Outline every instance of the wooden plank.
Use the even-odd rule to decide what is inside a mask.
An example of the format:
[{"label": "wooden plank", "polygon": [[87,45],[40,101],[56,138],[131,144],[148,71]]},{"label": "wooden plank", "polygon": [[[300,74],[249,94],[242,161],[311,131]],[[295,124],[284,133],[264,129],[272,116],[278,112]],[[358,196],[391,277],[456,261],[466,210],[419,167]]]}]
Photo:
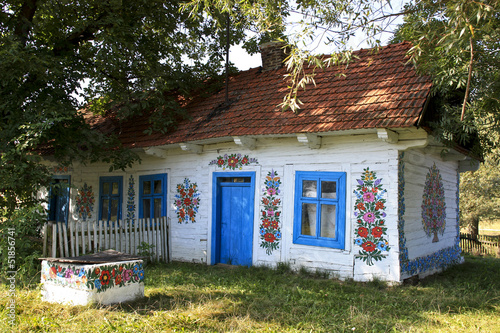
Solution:
[{"label": "wooden plank", "polygon": [[56,257],[57,257],[56,253],[57,245],[57,223],[54,227],[54,224],[52,224],[52,252],[51,256],[55,258]]},{"label": "wooden plank", "polygon": [[89,253],[92,253],[92,232],[91,225],[89,220],[86,221],[87,226],[87,230],[88,246]]},{"label": "wooden plank", "polygon": [[81,229],[81,236],[82,250],[82,254],[85,255],[86,253],[86,243],[85,234],[84,225],[81,221],[80,223],[78,223]]},{"label": "wooden plank", "polygon": [[68,257],[70,256],[68,246],[68,237],[67,228],[65,223],[62,223],[63,231],[64,246],[65,254],[64,252],[64,257]]},{"label": "wooden plank", "polygon": [[47,244],[48,236],[47,238],[48,223],[45,223],[43,226],[43,247],[42,256],[46,257],[47,255]]},{"label": "wooden plank", "polygon": [[159,262],[159,258],[160,258],[159,252],[161,252],[161,248],[159,245],[159,228],[160,218],[156,218],[155,221],[154,227],[155,243],[155,249],[156,259],[155,257],[156,262]]},{"label": "wooden plank", "polygon": [[116,251],[120,251],[119,248],[119,241],[118,224],[118,220],[114,222],[114,248]]},{"label": "wooden plank", "polygon": [[57,228],[59,244],[59,257],[64,257],[64,248],[62,236],[63,236],[62,229],[62,222],[58,222],[57,224]]}]

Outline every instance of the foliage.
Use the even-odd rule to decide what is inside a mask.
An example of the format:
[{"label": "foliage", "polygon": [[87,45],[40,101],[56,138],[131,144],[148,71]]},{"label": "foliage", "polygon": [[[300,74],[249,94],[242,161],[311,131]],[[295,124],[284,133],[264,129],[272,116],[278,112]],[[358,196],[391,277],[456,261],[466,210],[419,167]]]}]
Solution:
[{"label": "foliage", "polygon": [[436,125],[442,129],[441,138],[451,142],[463,143],[463,139],[458,136],[471,132],[471,128],[479,132],[481,143],[485,151],[489,151],[496,146],[498,141],[491,137],[492,133],[500,134],[500,86],[498,82],[500,70],[500,3],[496,1],[468,1],[464,0],[438,1],[420,0],[406,7],[408,13],[405,17],[405,22],[396,33],[394,41],[408,40],[415,44],[410,53],[422,73],[432,74],[435,92],[445,96],[458,89],[462,92],[461,101],[443,105],[441,111],[444,116],[445,122]]},{"label": "foliage", "polygon": [[[65,167],[76,161],[87,163],[101,161],[111,164],[110,170],[125,169],[140,159],[135,153],[122,147],[114,134],[105,134],[93,131],[85,119],[93,114],[106,114],[118,123],[132,116],[142,114],[149,115],[150,128],[146,132],[158,131],[163,133],[174,127],[176,121],[185,117],[178,101],[185,98],[209,77],[216,79],[220,76],[227,34],[221,27],[225,26],[226,18],[214,9],[210,18],[200,11],[183,12],[178,1],[150,0],[98,0],[70,1],[8,0],[3,2],[0,14],[0,220],[19,221],[13,215],[21,206],[31,212],[38,207],[37,193],[50,184],[50,171],[44,165],[40,155],[50,155]],[[229,31],[229,44],[238,43],[244,39],[242,24],[232,24]]]},{"label": "foliage", "polygon": [[[16,297],[16,325],[12,326],[5,320],[0,321],[0,330],[5,332],[52,331],[77,332],[113,332],[120,331],[133,332],[156,331],[219,332],[434,332],[469,332],[473,330],[485,332],[497,332],[500,301],[500,260],[467,257],[465,263],[440,274],[428,278],[413,286],[409,285],[389,287],[380,281],[365,283],[322,279],[317,276],[284,273],[264,268],[245,268],[227,269],[216,266],[177,263],[149,266],[145,270],[145,298],[135,302],[106,306],[71,306],[41,302],[39,289],[18,289]],[[5,310],[9,298],[6,287],[2,286],[0,290],[0,308]]]},{"label": "foliage", "polygon": [[139,246],[137,246],[138,255],[142,257],[145,257],[146,262],[147,262],[151,261],[155,254],[154,250],[155,246],[154,244],[150,244],[146,242],[142,241]]},{"label": "foliage", "polygon": [[498,163],[498,151],[495,152],[486,156],[485,160],[477,171],[472,172],[470,171],[461,174],[460,185],[460,219],[462,227],[467,227],[473,236],[478,234],[478,226],[481,219],[496,218],[500,217],[500,167]]},{"label": "foliage", "polygon": [[[39,205],[34,206],[28,206],[15,211],[11,219],[0,222],[0,255],[1,261],[0,272],[4,278],[7,271],[17,271],[16,278],[19,284],[29,284],[33,282],[32,279],[36,278],[39,271],[40,262],[38,259],[42,254],[42,243],[39,239],[41,226],[41,222],[46,215],[44,209]],[[14,262],[9,261],[13,258]]]}]

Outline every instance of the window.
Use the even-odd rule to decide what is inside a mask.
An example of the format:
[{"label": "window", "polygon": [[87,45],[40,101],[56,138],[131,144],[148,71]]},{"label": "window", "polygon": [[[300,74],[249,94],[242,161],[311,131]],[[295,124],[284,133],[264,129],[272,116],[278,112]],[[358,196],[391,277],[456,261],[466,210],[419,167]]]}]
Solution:
[{"label": "window", "polygon": [[343,249],[345,242],[345,218],[346,174],[342,172],[312,172],[296,171],[295,198],[294,233],[294,243],[299,244],[328,247]]},{"label": "window", "polygon": [[63,222],[67,224],[68,220],[68,215],[70,184],[70,176],[54,176],[50,187],[49,194],[49,214],[48,218],[50,221]]},{"label": "window", "polygon": [[99,219],[105,221],[116,221],[121,219],[122,193],[122,176],[118,177],[100,177],[100,189],[99,200],[100,206],[99,215]]},{"label": "window", "polygon": [[139,218],[154,218],[166,216],[166,197],[167,179],[166,174],[158,174],[156,175],[139,176],[139,181]]}]

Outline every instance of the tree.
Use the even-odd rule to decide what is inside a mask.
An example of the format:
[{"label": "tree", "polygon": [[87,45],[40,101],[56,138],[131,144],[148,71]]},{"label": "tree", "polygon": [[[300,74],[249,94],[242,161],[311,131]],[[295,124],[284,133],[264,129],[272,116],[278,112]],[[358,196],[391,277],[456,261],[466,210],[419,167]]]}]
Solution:
[{"label": "tree", "polygon": [[[47,152],[63,165],[69,165],[75,161],[92,162],[101,160],[110,163],[113,168],[124,169],[138,160],[138,156],[122,147],[115,137],[94,132],[85,121],[83,112],[78,111],[85,107],[87,112],[111,115],[120,120],[142,113],[150,115],[151,131],[166,132],[175,126],[175,122],[185,117],[177,97],[189,98],[189,93],[207,78],[217,79],[223,71],[225,43],[235,44],[245,40],[244,30],[252,26],[243,21],[227,26],[227,16],[213,7],[209,17],[200,11],[182,12],[178,1],[158,0],[86,0],[68,1],[6,0],[1,2],[0,21],[0,223],[3,241],[9,227],[15,228],[19,239],[26,234],[22,230],[37,230],[45,214],[35,193],[50,184],[50,172],[42,163],[39,152]],[[7,246],[3,242],[0,251],[6,251]],[[250,48],[257,41],[246,41]],[[232,19],[239,19],[236,12]],[[27,248],[26,253],[34,252]]]},{"label": "tree", "polygon": [[498,151],[490,155],[487,155],[484,162],[476,172],[468,172],[461,174],[460,191],[460,208],[461,226],[467,228],[469,233],[476,237],[478,233],[480,219],[497,218],[500,214],[500,168],[497,159],[494,155],[499,155]]}]

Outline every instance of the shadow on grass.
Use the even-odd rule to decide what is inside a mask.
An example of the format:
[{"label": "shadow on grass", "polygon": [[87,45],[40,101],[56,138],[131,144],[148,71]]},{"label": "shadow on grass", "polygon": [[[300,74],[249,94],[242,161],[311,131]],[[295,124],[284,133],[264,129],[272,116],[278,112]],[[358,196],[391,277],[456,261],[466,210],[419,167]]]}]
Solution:
[{"label": "shadow on grass", "polygon": [[368,283],[346,282],[296,274],[257,267],[247,268],[240,267],[228,269],[215,266],[179,263],[146,267],[146,297],[138,301],[108,307],[113,311],[146,315],[154,313],[173,312],[183,317],[195,317],[199,319],[199,324],[218,331],[218,326],[209,326],[214,323],[236,318],[245,318],[256,323],[271,323],[285,329],[293,328],[320,331],[349,331],[355,328],[362,331],[406,331],[416,327],[426,327],[439,324],[440,317],[456,314],[471,316],[478,313],[500,317],[497,312],[500,305],[500,259],[468,257],[464,264],[453,267],[442,273],[426,278],[414,286],[400,286],[390,287],[379,281]]}]

